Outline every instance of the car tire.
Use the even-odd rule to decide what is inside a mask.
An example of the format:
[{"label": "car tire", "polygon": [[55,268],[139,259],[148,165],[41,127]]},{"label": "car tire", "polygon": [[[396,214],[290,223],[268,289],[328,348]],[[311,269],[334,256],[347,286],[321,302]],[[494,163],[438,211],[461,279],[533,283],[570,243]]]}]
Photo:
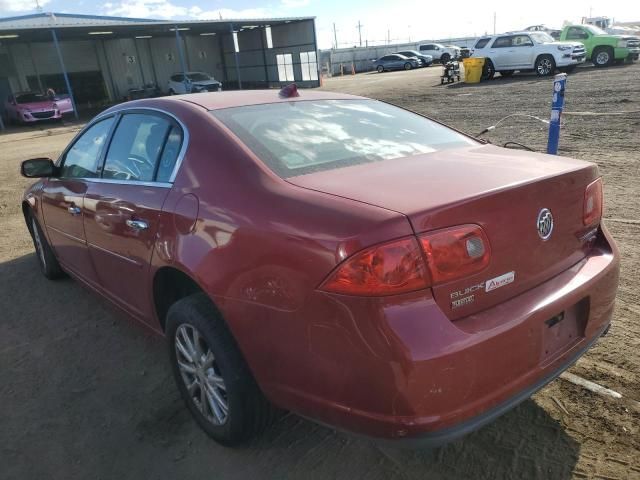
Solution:
[{"label": "car tire", "polygon": [[384,71],[384,67],[382,65],[378,65],[376,69],[378,73],[383,73]]},{"label": "car tire", "polygon": [[499,72],[501,76],[507,78],[513,76],[513,74],[516,72],[513,70],[505,70]]},{"label": "car tire", "polygon": [[492,80],[495,75],[495,68],[492,61],[490,59],[486,59],[486,60],[483,66],[482,77],[483,80]]},{"label": "car tire", "polygon": [[246,442],[263,431],[276,417],[278,411],[263,395],[253,377],[231,333],[215,307],[205,294],[199,293],[181,299],[171,306],[167,314],[166,334],[168,341],[169,354],[176,383],[186,405],[201,428],[218,443],[227,446],[235,446]]},{"label": "car tire", "polygon": [[48,280],[55,280],[65,276],[64,272],[60,266],[58,261],[41,228],[34,214],[31,211],[27,216],[27,225],[33,241],[36,255],[42,273]]},{"label": "car tire", "polygon": [[169,93],[168,91],[169,96],[172,96],[176,94],[174,90],[173,89],[169,89]]},{"label": "car tire", "polygon": [[540,55],[536,60],[534,67],[537,75],[543,77],[549,76],[554,74],[556,69],[555,61],[552,55]]},{"label": "car tire", "polygon": [[443,65],[450,61],[451,57],[450,54],[446,53],[445,53],[441,56],[440,60]]},{"label": "car tire", "polygon": [[406,62],[404,65],[404,70],[411,70],[413,68],[411,64],[412,63]]},{"label": "car tire", "polygon": [[592,57],[592,62],[594,66],[599,68],[606,67],[610,66],[614,61],[614,53],[612,47],[597,47],[594,51]]}]

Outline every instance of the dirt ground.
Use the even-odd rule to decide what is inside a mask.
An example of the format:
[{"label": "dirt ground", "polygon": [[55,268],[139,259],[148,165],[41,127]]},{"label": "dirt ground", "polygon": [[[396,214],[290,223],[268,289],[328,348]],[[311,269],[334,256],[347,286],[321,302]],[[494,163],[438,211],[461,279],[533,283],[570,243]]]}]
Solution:
[{"label": "dirt ground", "polygon": [[[19,207],[20,195],[27,182],[18,175],[19,160],[39,156],[56,156],[72,137],[77,126],[19,130],[0,136],[0,286],[0,479],[186,479],[195,478],[238,479],[252,478],[359,479],[493,479],[640,478],[640,248],[638,244],[640,228],[640,64],[601,70],[582,68],[568,78],[566,112],[604,113],[608,115],[567,115],[561,138],[561,153],[598,163],[605,181],[605,218],[622,252],[622,277],[612,330],[570,371],[622,393],[623,400],[606,399],[560,379],[492,424],[448,446],[433,451],[399,450],[324,428],[290,414],[284,417],[250,446],[234,451],[218,446],[201,433],[182,404],[170,374],[164,341],[129,322],[104,302],[71,280],[48,282],[39,273]],[[527,74],[475,85],[439,86],[439,66],[415,71],[351,76],[326,80],[324,89],[367,95],[422,112],[467,132],[477,133],[510,113],[526,113],[548,119],[552,82]],[[485,137],[498,144],[511,140],[544,150],[547,125],[519,117],[508,119]]]}]

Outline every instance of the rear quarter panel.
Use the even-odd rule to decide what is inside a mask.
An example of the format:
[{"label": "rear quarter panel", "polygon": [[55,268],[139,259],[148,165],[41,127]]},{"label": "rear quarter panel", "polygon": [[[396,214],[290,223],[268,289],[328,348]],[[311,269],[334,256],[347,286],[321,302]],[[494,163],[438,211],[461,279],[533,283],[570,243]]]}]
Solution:
[{"label": "rear quarter panel", "polygon": [[[189,127],[191,142],[173,188],[165,201],[159,234],[152,263],[152,274],[163,266],[172,266],[190,275],[213,300],[227,322],[259,383],[263,388],[271,384],[300,384],[309,373],[308,369],[282,369],[277,366],[309,360],[309,327],[324,313],[322,308],[308,308],[318,301],[317,287],[342,259],[369,245],[412,234],[411,227],[406,217],[391,211],[295,186],[276,177],[253,159],[252,154],[206,112],[192,110],[182,117]],[[198,198],[197,219],[187,219],[178,206],[186,194]]]}]

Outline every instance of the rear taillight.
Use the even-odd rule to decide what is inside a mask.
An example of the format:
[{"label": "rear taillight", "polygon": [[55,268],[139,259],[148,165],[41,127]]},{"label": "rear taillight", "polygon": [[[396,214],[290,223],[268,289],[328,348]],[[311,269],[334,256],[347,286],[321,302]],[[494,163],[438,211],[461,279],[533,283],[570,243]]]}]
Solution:
[{"label": "rear taillight", "polygon": [[321,290],[342,294],[366,296],[382,296],[410,292],[428,287],[428,276],[422,253],[416,239],[411,237],[375,246],[364,250],[347,259],[337,267],[321,286]]},{"label": "rear taillight", "polygon": [[325,291],[349,295],[370,296],[383,296],[404,293],[423,289],[439,283],[450,281],[477,273],[488,266],[490,258],[490,247],[486,236],[482,228],[476,225],[463,225],[420,235],[419,242],[414,238],[406,238],[368,248],[347,259],[336,268],[319,288]]},{"label": "rear taillight", "polygon": [[420,235],[420,241],[426,256],[432,284],[442,283],[475,274],[488,266],[490,258],[490,247],[486,235],[479,225],[463,225]]},{"label": "rear taillight", "polygon": [[601,178],[599,178],[588,185],[585,191],[583,209],[583,222],[585,226],[590,226],[600,222],[602,216],[603,206],[603,199],[602,182]]}]

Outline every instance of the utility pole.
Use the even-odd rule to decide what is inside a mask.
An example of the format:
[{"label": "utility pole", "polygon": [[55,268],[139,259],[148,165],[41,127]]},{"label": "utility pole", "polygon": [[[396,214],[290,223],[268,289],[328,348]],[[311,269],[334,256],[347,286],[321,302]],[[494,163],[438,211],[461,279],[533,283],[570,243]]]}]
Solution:
[{"label": "utility pole", "polygon": [[335,21],[333,24],[334,39],[335,49],[339,48],[338,47],[337,35],[336,30]]},{"label": "utility pole", "polygon": [[362,47],[362,42],[361,29],[363,25],[362,25],[359,20],[358,23],[357,27],[359,32],[359,46]]},{"label": "utility pole", "polygon": [[390,29],[388,29],[387,32],[387,45],[391,44],[390,43]]},{"label": "utility pole", "polygon": [[496,35],[496,12],[494,12],[493,19],[493,34]]}]

